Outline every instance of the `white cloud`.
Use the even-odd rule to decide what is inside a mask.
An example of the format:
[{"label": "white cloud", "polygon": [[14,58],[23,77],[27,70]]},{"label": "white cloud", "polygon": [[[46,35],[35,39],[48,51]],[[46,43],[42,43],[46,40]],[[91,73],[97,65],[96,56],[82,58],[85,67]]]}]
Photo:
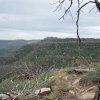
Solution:
[{"label": "white cloud", "polygon": [[69,38],[74,37],[75,39],[76,35],[77,34],[68,33],[54,32],[45,32],[33,31],[29,31],[15,30],[5,29],[7,30],[3,29],[0,29],[1,33],[0,34],[0,39],[6,40],[5,39],[11,40],[9,39],[13,40],[14,39],[24,39],[28,40],[33,39],[43,39],[47,37],[54,37],[65,38]]},{"label": "white cloud", "polygon": [[[16,29],[2,28],[0,30],[0,39],[12,39],[10,40],[17,39],[24,39],[28,40],[33,39],[42,39],[48,37],[52,37],[67,38],[76,38],[77,36],[76,37],[76,32],[74,32],[74,28],[76,27],[74,27],[69,30],[71,31],[63,32],[58,32],[60,31],[56,32],[54,32],[50,31],[52,32],[48,31],[50,32],[46,31],[35,31],[29,30],[31,31],[27,30],[28,31],[24,30],[17,30],[19,29],[15,30]],[[81,39],[82,38],[100,38],[100,25],[96,26],[91,26],[85,27],[81,27],[79,31]]]},{"label": "white cloud", "polygon": [[[59,1],[57,0],[0,0],[0,28],[4,28],[2,29],[0,29],[0,39],[38,39],[38,38],[41,39],[49,36],[52,37],[52,36],[56,37],[60,37],[64,38],[69,37],[76,37],[76,25],[75,27],[72,23],[71,17],[69,16],[66,17],[65,20],[63,20],[59,21],[58,19],[62,14],[63,11],[58,12],[54,12],[52,11],[56,8],[50,5],[50,3],[54,1]],[[100,20],[100,15],[94,13],[87,15],[83,13],[81,13],[80,20],[80,28],[79,30],[81,37],[94,37],[94,35],[96,35],[95,37],[100,38],[99,31],[100,33],[100,25],[99,18]],[[88,11],[87,9],[90,9],[92,5],[90,5],[86,7],[86,11],[87,13]],[[73,15],[74,18],[76,18],[76,11]],[[88,0],[84,0],[86,1]],[[74,2],[76,2],[75,0]],[[76,10],[75,8],[74,10]],[[74,23],[75,25],[75,22]]]},{"label": "white cloud", "polygon": [[0,21],[17,21],[28,20],[32,18],[31,16],[27,16],[26,14],[26,16],[22,15],[18,15],[10,14],[2,14],[1,12],[0,17]]},{"label": "white cloud", "polygon": [[100,25],[96,26],[93,26],[83,27],[82,26],[80,32],[83,33],[89,33],[87,34],[92,33],[97,34],[97,36],[100,35],[99,32],[100,34]]}]

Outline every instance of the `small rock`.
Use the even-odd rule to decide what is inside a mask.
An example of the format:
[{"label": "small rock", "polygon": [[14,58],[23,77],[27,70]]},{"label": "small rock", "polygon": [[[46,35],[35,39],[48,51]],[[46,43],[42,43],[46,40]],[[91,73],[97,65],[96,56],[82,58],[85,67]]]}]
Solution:
[{"label": "small rock", "polygon": [[79,82],[81,78],[76,79],[73,83],[73,85],[79,84]]},{"label": "small rock", "polygon": [[69,80],[68,79],[68,76],[64,76],[62,79],[65,81]]},{"label": "small rock", "polygon": [[0,94],[0,100],[12,100],[12,99],[9,95],[5,94]]},{"label": "small rock", "polygon": [[73,70],[78,73],[82,73],[94,71],[94,69],[85,68],[87,69],[83,68],[77,68]]},{"label": "small rock", "polygon": [[15,93],[7,92],[6,94],[10,96],[10,97],[14,99],[15,98],[17,98],[17,94]]},{"label": "small rock", "polygon": [[54,79],[54,76],[51,76],[50,79]]},{"label": "small rock", "polygon": [[96,91],[97,86],[93,86],[91,87],[86,90],[86,92],[95,90]]},{"label": "small rock", "polygon": [[35,95],[45,95],[50,93],[51,91],[51,89],[49,88],[42,88],[40,89],[35,91]]},{"label": "small rock", "polygon": [[72,90],[70,90],[69,93],[73,95],[74,96],[75,96],[75,92]]},{"label": "small rock", "polygon": [[85,100],[93,100],[95,93],[88,93],[90,92],[83,94],[80,99]]}]

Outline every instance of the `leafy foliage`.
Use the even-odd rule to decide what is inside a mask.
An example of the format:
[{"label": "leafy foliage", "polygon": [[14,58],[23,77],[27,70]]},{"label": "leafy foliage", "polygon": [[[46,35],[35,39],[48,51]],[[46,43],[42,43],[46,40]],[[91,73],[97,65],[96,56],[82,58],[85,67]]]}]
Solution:
[{"label": "leafy foliage", "polygon": [[59,67],[69,65],[69,66],[73,64],[71,63],[78,65],[76,64],[80,64],[77,62],[86,63],[90,63],[91,61],[96,62],[100,57],[100,40],[95,40],[89,39],[91,40],[87,39],[83,39],[83,41],[80,45],[80,48],[79,46],[76,41],[77,40],[65,39],[55,39],[51,40],[47,40],[49,41],[45,40],[41,41],[41,43],[35,44],[26,45],[21,48],[11,55],[3,57],[0,57],[0,62],[1,66],[3,64],[9,64],[23,59],[24,58],[26,60],[34,62],[35,65],[37,65],[37,64],[41,66],[52,66]]},{"label": "leafy foliage", "polygon": [[48,39],[49,38],[45,39],[40,42],[33,44],[29,44],[22,47],[15,52],[10,55],[0,57],[0,79],[1,81],[9,77],[14,74],[14,75],[19,74],[17,75],[24,74],[27,72],[31,74],[32,74],[36,75],[40,70],[43,71],[47,71],[50,69],[55,68],[59,68],[69,66],[69,67],[74,66],[76,67],[82,65],[87,65],[91,63],[95,63],[99,61],[100,57],[100,40],[98,39],[82,39],[82,44],[81,42],[80,47],[77,43],[76,39],[64,39],[50,38]]},{"label": "leafy foliage", "polygon": [[90,72],[86,74],[83,75],[81,80],[80,81],[81,84],[87,84],[88,83],[89,84],[94,83],[98,83],[98,82],[100,79],[100,63],[98,63],[96,67],[96,71],[92,72]]},{"label": "leafy foliage", "polygon": [[55,100],[53,99],[59,98],[60,94],[60,93],[56,91],[54,92],[53,92],[47,96],[46,96],[41,100]]}]

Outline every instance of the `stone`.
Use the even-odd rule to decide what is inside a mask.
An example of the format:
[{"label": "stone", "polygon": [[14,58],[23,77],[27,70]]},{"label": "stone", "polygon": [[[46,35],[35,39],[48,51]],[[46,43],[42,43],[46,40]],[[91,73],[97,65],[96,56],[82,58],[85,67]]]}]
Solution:
[{"label": "stone", "polygon": [[12,92],[7,92],[6,94],[10,96],[12,98],[17,98],[17,94]]},{"label": "stone", "polygon": [[69,93],[73,95],[74,96],[75,96],[75,92],[72,90],[70,90]]},{"label": "stone", "polygon": [[68,79],[68,76],[64,76],[62,79],[65,81],[69,80]]},{"label": "stone", "polygon": [[85,100],[93,100],[93,99],[95,95],[95,93],[90,93],[88,92],[84,94],[80,97],[80,99]]},{"label": "stone", "polygon": [[51,91],[51,89],[49,88],[42,88],[40,89],[35,91],[35,95],[45,95],[50,93]]},{"label": "stone", "polygon": [[87,92],[92,91],[94,91],[95,90],[96,92],[97,86],[93,86],[91,87],[86,90]]},{"label": "stone", "polygon": [[81,78],[77,78],[72,84],[73,85],[79,84],[79,82]]},{"label": "stone", "polygon": [[0,94],[0,100],[12,100],[12,99],[9,95],[5,94]]},{"label": "stone", "polygon": [[51,76],[50,79],[54,79],[54,76]]},{"label": "stone", "polygon": [[88,69],[82,68],[77,68],[73,70],[78,73],[82,73],[94,71],[94,69],[92,69],[86,68]]}]

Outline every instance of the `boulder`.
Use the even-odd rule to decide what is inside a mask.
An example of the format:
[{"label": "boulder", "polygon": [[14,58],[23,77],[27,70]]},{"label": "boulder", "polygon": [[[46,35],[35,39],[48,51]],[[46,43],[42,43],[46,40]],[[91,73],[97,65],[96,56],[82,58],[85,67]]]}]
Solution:
[{"label": "boulder", "polygon": [[35,91],[35,95],[46,95],[50,93],[51,91],[51,89],[49,88],[42,88],[40,89]]}]

